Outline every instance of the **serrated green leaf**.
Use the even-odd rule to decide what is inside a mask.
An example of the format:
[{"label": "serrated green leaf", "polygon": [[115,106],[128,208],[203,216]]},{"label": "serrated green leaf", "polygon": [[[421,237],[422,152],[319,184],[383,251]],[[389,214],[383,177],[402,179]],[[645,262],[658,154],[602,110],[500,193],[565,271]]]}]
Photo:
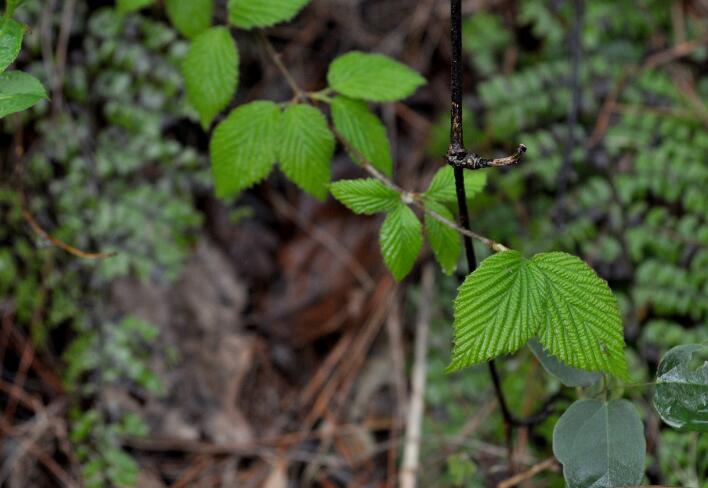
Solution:
[{"label": "serrated green leaf", "polygon": [[384,102],[400,100],[410,96],[416,89],[425,84],[425,80],[420,74],[408,67],[386,56],[378,54],[371,54],[355,51],[340,56],[331,63],[328,73],[328,82],[331,88],[348,97],[378,102]]},{"label": "serrated green leaf", "polygon": [[454,346],[451,363],[447,370],[453,371],[515,351],[522,347],[536,331],[539,318],[543,316],[543,305],[546,292],[546,281],[538,269],[516,251],[506,251],[494,255],[484,260],[478,269],[469,275],[459,289],[454,306]]},{"label": "serrated green leaf", "polygon": [[[454,229],[440,222],[426,212],[425,217],[425,224],[427,237],[436,259],[446,274],[451,274],[455,271],[462,248],[462,242],[459,233]],[[447,207],[433,200],[425,200],[425,208],[436,213],[442,217],[453,222],[455,220],[453,215]]]},{"label": "serrated green leaf", "polygon": [[41,82],[32,76],[26,73],[18,71],[8,71],[0,74],[0,118],[4,117],[10,114],[28,109],[41,100],[48,98],[46,91]]},{"label": "serrated green leaf", "polygon": [[358,152],[350,155],[355,162],[360,163],[362,157],[368,161],[377,169],[390,176],[392,172],[392,160],[390,146],[384,125],[368,108],[365,103],[342,96],[334,97],[331,105],[333,122],[340,135]]},{"label": "serrated green leaf", "polygon": [[0,16],[0,73],[4,72],[7,67],[16,59],[20,52],[25,30],[24,26],[11,18]]},{"label": "serrated green leaf", "polygon": [[691,431],[708,432],[708,345],[694,344],[689,344],[671,348],[662,358],[657,371],[657,381],[654,396],[654,406],[664,422],[677,429]]},{"label": "serrated green leaf", "polygon": [[209,28],[211,25],[214,8],[213,0],[166,0],[166,9],[168,17],[173,26],[183,35],[188,38],[193,38]]},{"label": "serrated green leaf", "polygon": [[183,62],[183,71],[187,96],[190,103],[199,113],[202,126],[206,130],[219,112],[228,106],[237,88],[238,78],[239,55],[236,44],[227,27],[214,27],[202,33],[194,39]]},{"label": "serrated green leaf", "polygon": [[414,265],[422,247],[423,241],[421,224],[414,212],[403,202],[399,202],[387,215],[382,225],[380,233],[380,245],[383,258],[386,265],[397,281],[401,281],[410,272]]},{"label": "serrated green leaf", "polygon": [[628,379],[628,373],[624,350],[623,328],[616,298],[605,281],[598,277],[594,270],[577,257],[564,253],[555,252],[538,254],[531,261],[541,270],[548,283],[544,318],[541,323],[538,332],[539,341],[551,354],[570,366],[593,371],[605,371],[624,379]]},{"label": "serrated green leaf", "polygon": [[283,114],[282,123],[282,133],[280,137],[279,154],[280,167],[287,177],[305,191],[322,200],[326,198],[331,177],[331,162],[336,145],[334,136],[329,128],[326,118],[319,110],[309,105],[299,104],[288,107]]},{"label": "serrated green leaf", "polygon": [[117,0],[117,8],[120,13],[128,13],[137,11],[153,4],[155,0]]},{"label": "serrated green leaf", "polygon": [[570,387],[587,387],[596,383],[601,379],[602,375],[597,372],[593,372],[571,367],[565,364],[555,357],[546,352],[542,345],[534,337],[527,342],[528,347],[536,357],[547,372],[559,380],[564,385]]},{"label": "serrated green leaf", "polygon": [[250,29],[256,27],[266,27],[290,20],[296,16],[302,8],[309,3],[309,0],[229,0],[228,4],[229,20],[233,25],[245,29]]},{"label": "serrated green leaf", "polygon": [[217,126],[210,143],[210,151],[213,177],[215,181],[216,193],[219,197],[230,197],[260,181],[267,177],[276,160],[279,141],[281,113],[277,105],[268,101],[256,101],[239,107]]},{"label": "serrated green leaf", "polygon": [[[456,191],[454,175],[454,171],[452,167],[448,165],[439,169],[434,176],[424,196],[446,205],[452,205],[456,204]],[[470,199],[483,190],[487,181],[487,171],[479,170],[477,171],[464,171],[464,177],[465,191],[467,199]]]},{"label": "serrated green leaf", "polygon": [[644,475],[644,468],[646,444],[642,422],[633,405],[625,400],[614,400],[606,403],[596,400],[582,400],[576,402],[564,413],[555,426],[553,436],[553,450],[556,457],[563,465],[564,477],[569,488],[596,488],[630,486],[639,485]]},{"label": "serrated green leaf", "polygon": [[394,209],[401,200],[398,193],[377,180],[371,178],[367,179],[343,180],[333,183],[330,187],[331,193],[335,198],[354,212],[358,214],[365,214],[369,215]]},{"label": "serrated green leaf", "polygon": [[570,366],[591,371],[604,371],[625,379],[629,378],[624,353],[623,331],[616,300],[606,283],[578,258],[564,253],[543,253],[526,260],[516,251],[508,251],[491,257],[484,261],[478,270],[471,274],[460,288],[455,304],[455,345],[451,369],[457,369],[516,350],[535,334],[548,352]]}]

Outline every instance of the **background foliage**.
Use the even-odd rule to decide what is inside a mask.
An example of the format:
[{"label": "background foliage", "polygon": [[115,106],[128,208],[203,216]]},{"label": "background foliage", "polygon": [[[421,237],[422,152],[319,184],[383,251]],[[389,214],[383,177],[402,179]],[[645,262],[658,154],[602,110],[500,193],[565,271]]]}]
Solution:
[{"label": "background foliage", "polygon": [[[22,365],[22,349],[3,355],[3,385],[29,375],[27,389],[49,405],[59,401],[71,447],[52,446],[49,454],[87,486],[138,485],[149,470],[168,483],[179,477],[164,466],[179,461],[187,470],[192,460],[135,449],[126,439],[149,435],[151,426],[146,412],[115,400],[117,391],[139,405],[164,395],[179,344],[163,328],[116,306],[113,291],[122,282],[159,289],[183,279],[185,266],[200,238],[214,239],[251,292],[247,331],[262,342],[267,359],[242,374],[261,387],[265,405],[284,424],[302,421],[277,402],[289,381],[301,389],[348,329],[344,326],[294,340],[271,322],[297,331],[299,304],[277,314],[270,294],[277,287],[308,289],[296,263],[309,253],[290,245],[305,238],[280,214],[273,192],[282,192],[299,215],[331,230],[324,215],[353,227],[364,240],[374,240],[370,225],[347,221],[331,200],[320,203],[298,195],[279,173],[252,189],[272,168],[256,168],[248,188],[215,186],[224,203],[213,200],[206,128],[221,123],[215,134],[234,144],[230,151],[270,151],[287,179],[322,201],[330,178],[361,176],[346,165],[322,119],[303,105],[291,106],[282,118],[289,128],[282,140],[248,149],[227,129],[252,103],[222,118],[235,92],[239,104],[259,98],[287,99],[286,84],[270,73],[254,28],[291,19],[306,2],[292,2],[292,12],[258,7],[246,0],[218,3],[213,17],[184,10],[187,2],[171,2],[141,10],[152,2],[120,0],[115,8],[102,2],[77,2],[60,84],[53,51],[64,21],[60,6],[27,0],[17,15],[29,27],[17,66],[42,81],[50,98],[0,123],[0,311],[61,377],[61,393],[41,386],[43,378]],[[470,13],[465,22],[467,142],[482,153],[504,152],[517,140],[530,148],[522,166],[483,174],[471,201],[474,229],[528,255],[553,249],[577,254],[599,272],[619,296],[633,382],[650,382],[662,354],[675,345],[708,341],[708,170],[706,13],[701,2],[586,1],[581,33],[583,49],[576,87],[568,40],[574,20],[573,2],[511,1]],[[448,139],[446,19],[431,7],[429,33],[440,38],[407,51],[386,34],[394,29],[364,16],[372,30],[316,31],[323,14],[338,22],[327,0],[306,7],[294,27],[275,27],[271,33],[284,48],[310,43],[295,56],[298,78],[311,89],[329,85],[341,94],[330,103],[333,122],[380,171],[395,174],[420,191],[428,188],[426,205],[451,218],[454,198],[445,184],[425,186],[440,166]],[[502,425],[491,398],[486,370],[476,367],[448,376],[454,279],[439,277],[429,357],[421,486],[492,486],[503,477],[494,469],[504,458]],[[662,428],[650,407],[651,386],[625,392],[640,404],[647,430],[649,459],[644,481],[700,488],[708,477],[706,435],[678,433]],[[387,264],[403,278],[423,245],[422,230],[408,208],[381,188],[378,201],[345,200],[352,191],[336,184],[332,194],[358,213],[387,213],[373,223],[410,222],[408,240],[381,238]],[[504,362],[504,388],[516,409],[529,414],[543,396],[557,392],[568,405],[571,397],[526,349]],[[312,468],[315,444],[303,446],[307,461],[292,461],[286,471],[292,485],[313,476],[308,470],[348,482],[363,472],[372,479],[385,479],[386,459],[373,453],[363,468],[339,445],[334,452],[350,462],[349,468]],[[555,414],[539,427],[523,433],[520,458],[538,460],[549,457]],[[407,97],[424,81],[395,64],[354,51],[384,51],[415,65],[429,81],[406,105],[372,109],[354,98],[381,102]],[[390,405],[396,386],[372,384],[381,343],[367,357],[355,390]],[[447,272],[452,272],[461,250],[459,238],[440,229],[428,245]],[[109,259],[85,260],[66,254],[35,233],[22,210],[51,235],[77,248],[117,254]],[[235,83],[209,87],[183,74],[215,67],[242,72]],[[298,123],[322,126],[318,147],[298,154]],[[693,39],[704,39],[685,56],[660,64],[652,55]],[[244,456],[232,471],[246,474],[251,462],[271,477],[278,471],[255,456]],[[361,86],[355,76],[373,68],[390,71],[379,86]],[[243,401],[231,399],[261,434],[271,433]],[[528,486],[564,486],[560,474],[546,471]],[[5,416],[20,424],[31,416],[23,406],[11,419],[10,398],[2,391]],[[52,486],[46,469],[26,470],[33,486]],[[407,316],[419,305],[421,293],[414,284],[406,290]],[[375,114],[383,120],[365,134],[357,134],[357,123]],[[212,27],[212,19],[227,17],[240,29],[233,39],[226,27]],[[427,147],[414,122],[420,118],[440,121],[427,129]],[[364,264],[376,249],[362,244],[350,251]],[[312,307],[316,313],[305,324],[326,323],[334,313]],[[315,29],[312,40],[299,39],[296,27]],[[344,419],[359,424],[372,418],[356,411]],[[246,380],[238,397],[259,398]],[[575,125],[568,127],[568,109],[577,104]],[[370,263],[371,274],[384,285],[387,279]],[[363,445],[382,440],[359,433]],[[403,12],[413,8],[403,2],[390,2]],[[356,240],[336,226],[337,238]],[[434,177],[440,183],[451,176],[443,170]],[[605,101],[615,98],[604,120]],[[219,152],[212,149],[212,163],[218,166]],[[330,291],[340,305],[348,300]]]}]

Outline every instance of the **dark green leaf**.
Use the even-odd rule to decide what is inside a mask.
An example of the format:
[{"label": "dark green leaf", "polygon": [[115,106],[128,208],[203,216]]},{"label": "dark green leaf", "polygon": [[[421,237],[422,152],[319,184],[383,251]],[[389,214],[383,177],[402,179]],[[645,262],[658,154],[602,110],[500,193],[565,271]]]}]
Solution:
[{"label": "dark green leaf", "polygon": [[565,364],[561,361],[548,353],[538,341],[533,337],[527,344],[530,349],[548,373],[560,380],[563,385],[570,387],[587,387],[598,382],[602,377],[601,373],[588,371],[572,367]]},{"label": "dark green leaf", "polygon": [[625,400],[614,400],[606,403],[596,400],[582,400],[574,403],[563,415],[556,424],[553,435],[553,450],[556,457],[563,465],[564,477],[569,488],[607,488],[639,485],[644,475],[644,468],[646,444],[642,422],[633,405]]},{"label": "dark green leaf", "polygon": [[654,397],[654,405],[664,422],[677,429],[693,431],[708,432],[708,346],[699,344],[690,344],[675,347],[667,352],[662,359],[657,370],[657,382]]}]

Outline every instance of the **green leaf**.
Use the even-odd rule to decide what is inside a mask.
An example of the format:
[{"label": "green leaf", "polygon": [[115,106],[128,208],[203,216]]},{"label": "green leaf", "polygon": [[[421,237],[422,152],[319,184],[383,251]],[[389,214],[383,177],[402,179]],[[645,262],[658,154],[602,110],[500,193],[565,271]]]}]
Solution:
[{"label": "green leaf", "polygon": [[211,25],[214,8],[213,0],[192,0],[188,1],[182,0],[166,0],[166,8],[167,14],[172,24],[185,37],[192,38],[207,30]]},{"label": "green leaf", "polygon": [[[446,205],[456,205],[456,191],[454,175],[454,171],[451,166],[447,165],[438,170],[431,181],[425,196]],[[466,196],[468,200],[472,198],[483,190],[487,181],[487,173],[484,171],[464,171],[464,180]]]},{"label": "green leaf", "polygon": [[563,253],[541,253],[528,260],[515,251],[508,251],[486,259],[480,268],[471,274],[460,288],[455,304],[455,347],[450,369],[455,370],[517,350],[532,336],[536,335],[547,351],[567,365],[590,371],[604,371],[615,375],[622,379],[628,379],[627,365],[625,360],[623,330],[616,300],[606,283],[579,258]]},{"label": "green leaf", "polygon": [[345,97],[339,96],[334,98],[331,105],[333,122],[337,130],[346,141],[353,147],[355,151],[350,151],[350,155],[354,161],[360,164],[362,157],[369,162],[377,169],[389,176],[392,174],[392,160],[390,147],[385,127],[378,117],[369,110],[365,103]]},{"label": "green leaf", "polygon": [[317,109],[309,105],[300,104],[288,106],[283,115],[282,130],[279,146],[279,155],[280,167],[287,177],[305,191],[322,200],[326,198],[331,177],[331,162],[335,148],[335,139],[323,114]]},{"label": "green leaf", "polygon": [[528,341],[527,345],[548,373],[558,379],[564,385],[570,387],[588,387],[598,382],[602,377],[600,373],[588,371],[572,367],[565,364],[558,359],[546,352],[542,345],[534,337]]},{"label": "green leaf", "polygon": [[614,400],[607,403],[596,400],[583,400],[573,403],[556,424],[553,435],[553,450],[556,457],[563,465],[564,477],[569,488],[594,488],[632,486],[639,485],[644,475],[644,468],[646,444],[642,422],[633,405],[625,400]]},{"label": "green leaf", "polygon": [[657,372],[657,382],[654,397],[654,406],[664,422],[677,429],[692,431],[708,432],[708,345],[690,344],[675,347],[668,351],[661,360]]},{"label": "green leaf", "polygon": [[423,241],[421,224],[414,212],[404,202],[399,202],[387,215],[382,225],[380,233],[380,245],[383,258],[386,265],[397,281],[401,281],[412,269],[422,247]]},{"label": "green leaf", "polygon": [[571,366],[592,371],[605,371],[624,379],[628,379],[628,373],[624,350],[623,328],[616,298],[605,281],[598,277],[594,270],[577,257],[564,253],[554,252],[538,254],[532,260],[546,278],[548,294],[546,298],[545,313],[538,332],[539,341],[549,353]]},{"label": "green leaf", "polygon": [[21,47],[25,30],[24,26],[11,18],[2,16],[0,19],[0,73],[4,72],[7,67],[12,64],[19,54]]},{"label": "green leaf", "polygon": [[237,88],[238,76],[239,57],[235,41],[226,27],[214,27],[197,36],[190,47],[183,62],[183,71],[187,96],[189,101],[199,114],[202,126],[207,129],[217,114],[229,104]]},{"label": "green leaf", "polygon": [[277,147],[279,143],[280,125],[280,111],[277,105],[268,101],[256,101],[239,107],[217,126],[210,143],[210,152],[212,164],[212,172],[215,180],[216,194],[220,197],[230,197],[264,179],[270,172],[277,158]]},{"label": "green leaf", "polygon": [[331,88],[346,96],[377,102],[384,102],[400,100],[410,96],[416,89],[425,84],[425,79],[415,71],[404,65],[386,56],[378,54],[371,54],[355,51],[340,56],[331,63],[328,73],[328,81]]},{"label": "green leaf", "polygon": [[401,200],[398,193],[377,180],[371,178],[369,179],[343,180],[333,183],[330,187],[332,195],[339,201],[357,214],[365,214],[369,215],[380,212],[387,211],[394,209]]},{"label": "green leaf", "polygon": [[26,73],[18,71],[9,71],[0,74],[0,118],[7,116],[9,114],[25,110],[29,108],[41,100],[48,98],[46,91],[40,81]]},{"label": "green leaf", "polygon": [[[455,271],[462,248],[462,241],[460,236],[456,230],[440,222],[426,212],[425,217],[425,226],[428,240],[436,258],[441,267],[446,274],[451,274]],[[447,207],[432,200],[425,200],[425,208],[436,213],[442,217],[454,222],[454,217],[451,211]]]},{"label": "green leaf", "polygon": [[506,251],[492,256],[484,260],[478,269],[469,275],[460,287],[454,305],[454,346],[451,363],[447,370],[453,371],[461,369],[470,365],[491,359],[505,353],[511,353],[523,346],[536,331],[539,318],[543,316],[543,311],[546,283],[538,269],[516,251]]},{"label": "green leaf", "polygon": [[117,0],[117,8],[120,13],[128,13],[137,11],[153,4],[155,0]]},{"label": "green leaf", "polygon": [[256,27],[266,27],[290,20],[295,17],[302,8],[309,3],[309,0],[229,0],[228,4],[229,20],[235,26],[245,29],[250,29]]}]

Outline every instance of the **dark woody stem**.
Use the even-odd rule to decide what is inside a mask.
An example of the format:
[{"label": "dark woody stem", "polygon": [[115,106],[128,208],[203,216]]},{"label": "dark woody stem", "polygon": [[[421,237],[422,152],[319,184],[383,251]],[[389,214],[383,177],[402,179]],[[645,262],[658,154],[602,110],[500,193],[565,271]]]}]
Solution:
[{"label": "dark woody stem", "polygon": [[[451,39],[452,45],[451,74],[451,122],[450,143],[446,160],[454,169],[460,228],[471,233],[464,183],[464,170],[473,170],[490,167],[499,167],[513,165],[520,162],[527,148],[521,143],[513,155],[498,159],[485,159],[465,149],[463,136],[462,91],[461,0],[451,0]],[[548,399],[537,414],[527,418],[517,418],[510,410],[501,386],[501,380],[495,363],[492,359],[488,364],[493,386],[504,422],[506,440],[510,464],[512,464],[512,440],[513,428],[536,425],[544,421],[552,411],[552,405],[558,398],[558,394]],[[463,234],[469,273],[476,269],[477,264],[471,237]]]}]

